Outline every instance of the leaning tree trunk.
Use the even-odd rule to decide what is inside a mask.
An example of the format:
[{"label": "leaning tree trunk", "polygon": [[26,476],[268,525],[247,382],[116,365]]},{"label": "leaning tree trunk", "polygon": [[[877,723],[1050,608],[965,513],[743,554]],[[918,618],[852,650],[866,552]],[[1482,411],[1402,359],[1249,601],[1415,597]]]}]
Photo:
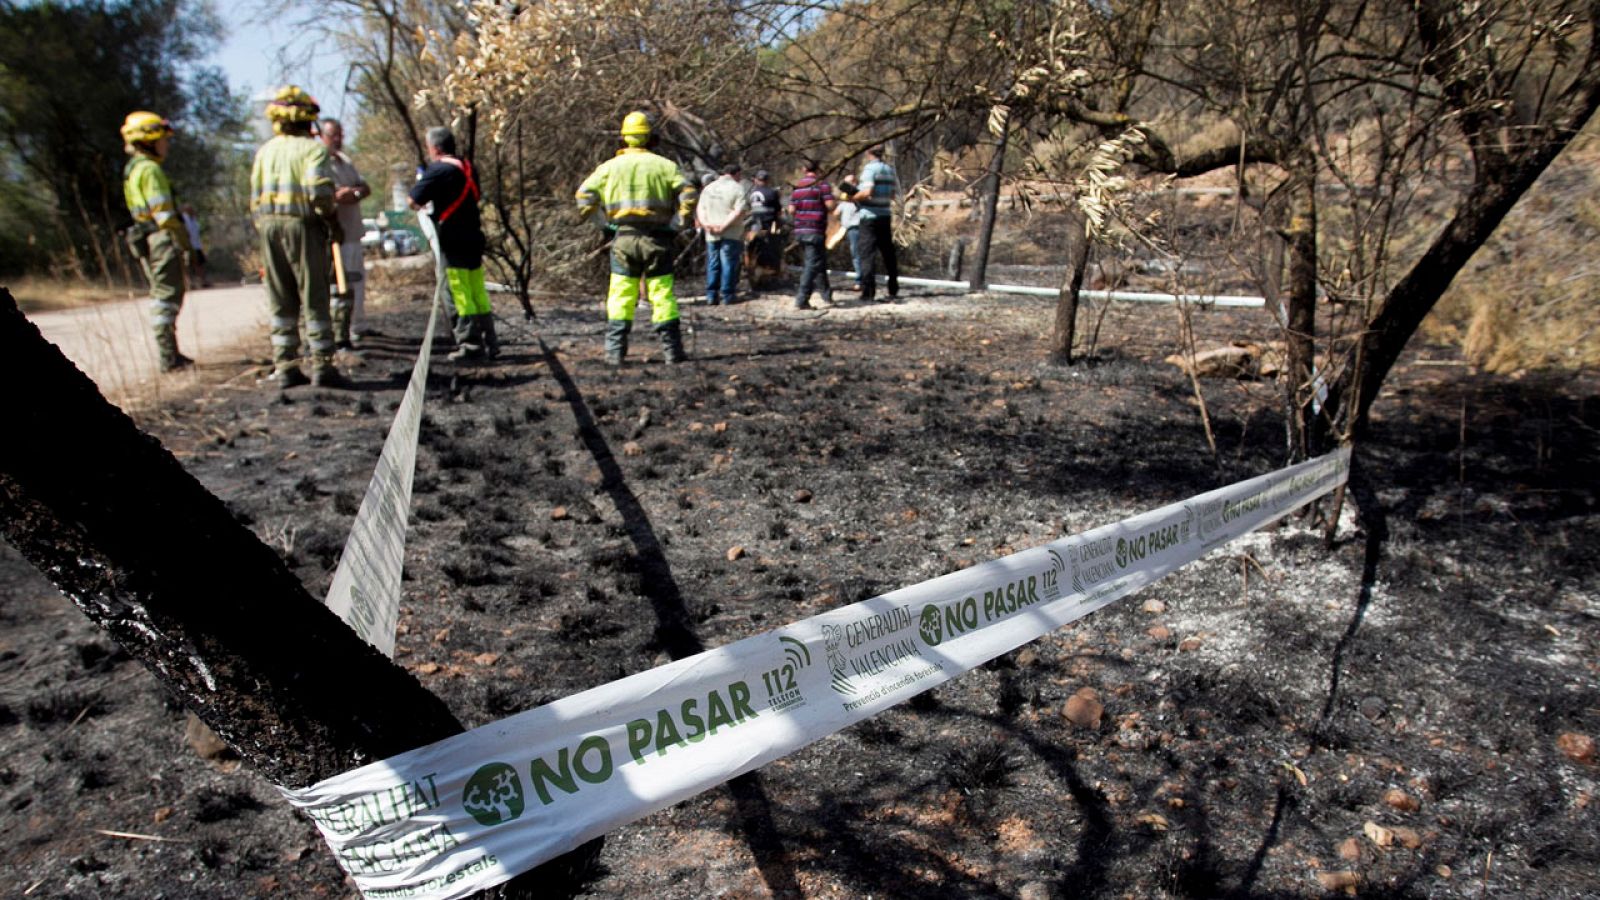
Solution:
[{"label": "leaning tree trunk", "polygon": [[1428,51],[1423,67],[1442,84],[1446,107],[1460,119],[1476,164],[1475,181],[1452,218],[1408,272],[1392,286],[1362,331],[1354,353],[1355,365],[1346,368],[1330,397],[1330,411],[1339,410],[1349,432],[1358,437],[1366,431],[1372,405],[1402,351],[1458,273],[1553,160],[1580,134],[1600,106],[1600,5],[1590,4],[1587,14],[1588,48],[1584,60],[1567,66],[1573,78],[1562,90],[1552,92],[1534,122],[1507,128],[1507,115],[1516,111],[1516,104],[1484,104],[1485,91],[1498,89],[1504,73],[1482,63],[1468,20],[1460,16],[1460,5],[1439,0],[1414,3],[1421,45]]},{"label": "leaning tree trunk", "polygon": [[1370,410],[1388,374],[1413,335],[1456,276],[1557,154],[1551,151],[1509,166],[1484,166],[1456,214],[1407,274],[1391,288],[1361,334],[1357,356],[1359,363],[1338,386],[1355,394],[1349,415],[1355,434],[1364,433]]},{"label": "leaning tree trunk", "polygon": [[[273,550],[264,545],[162,447],[115,407],[20,312],[8,291],[0,290],[0,377],[17,386],[5,402],[10,438],[0,442],[0,532],[94,622],[108,632],[263,776],[284,787],[301,788],[347,770],[459,733],[464,729],[439,698],[357,635],[303,587]],[[570,864],[558,859],[538,879],[533,872],[481,896],[531,896],[535,882],[548,892],[553,872]]]},{"label": "leaning tree trunk", "polygon": [[1051,360],[1070,366],[1074,361],[1072,351],[1075,340],[1077,312],[1090,249],[1087,218],[1074,202],[1067,205],[1068,221],[1065,230],[1067,245],[1066,273],[1058,298],[1054,328],[1051,338],[1050,351]]}]

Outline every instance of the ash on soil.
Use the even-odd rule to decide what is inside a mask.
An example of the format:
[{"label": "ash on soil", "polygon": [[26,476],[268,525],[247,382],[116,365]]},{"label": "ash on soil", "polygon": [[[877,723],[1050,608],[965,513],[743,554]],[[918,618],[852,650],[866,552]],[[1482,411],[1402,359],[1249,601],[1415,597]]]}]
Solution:
[{"label": "ash on soil", "polygon": [[[611,834],[586,892],[593,897],[1296,897],[1343,893],[1395,897],[1600,897],[1597,770],[1580,739],[1600,735],[1600,527],[1595,474],[1600,407],[1593,380],[1499,379],[1472,373],[1444,348],[1419,346],[1395,375],[1358,462],[1360,523],[1346,504],[1331,548],[1318,515],[1294,519],[1221,550],[1129,599],[801,752]],[[1071,368],[1042,363],[1052,309],[1038,299],[907,297],[900,304],[798,312],[771,295],[733,308],[688,308],[693,364],[667,368],[642,321],[628,367],[602,365],[600,323],[589,299],[550,304],[532,326],[502,317],[507,353],[497,365],[453,368],[436,353],[422,432],[397,656],[471,726],[667,661],[1283,465],[1277,386],[1252,382],[1203,383],[1218,454],[1210,454],[1188,379],[1161,359],[1176,349],[1177,315],[1159,306],[1107,310],[1093,359]],[[3,879],[18,895],[83,898],[353,897],[312,826],[248,769],[200,759],[184,745],[184,717],[155,683],[8,548],[0,548],[0,834]],[[213,383],[145,424],[320,594],[325,588],[409,373],[416,339],[378,337],[351,363],[356,391],[276,391]],[[1194,316],[1201,340],[1272,337],[1263,313],[1208,310]],[[377,320],[385,335],[421,334],[421,294],[401,294]],[[1066,700],[1086,687],[1105,705],[1098,726],[1075,726],[1062,715]]]}]

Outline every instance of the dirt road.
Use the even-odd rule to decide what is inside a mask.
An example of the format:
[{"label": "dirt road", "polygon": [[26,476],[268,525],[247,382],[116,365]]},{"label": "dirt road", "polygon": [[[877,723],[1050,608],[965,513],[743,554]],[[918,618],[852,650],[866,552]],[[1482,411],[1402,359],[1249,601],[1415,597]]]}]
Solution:
[{"label": "dirt road", "polygon": [[[125,408],[160,396],[162,385],[193,382],[195,376],[188,372],[160,375],[155,345],[149,331],[146,299],[101,304],[70,310],[29,314],[41,333],[96,382],[107,397]],[[195,290],[187,293],[178,321],[179,350],[196,360],[199,367],[237,366],[267,351],[265,332],[267,325],[265,288],[260,284]]]}]

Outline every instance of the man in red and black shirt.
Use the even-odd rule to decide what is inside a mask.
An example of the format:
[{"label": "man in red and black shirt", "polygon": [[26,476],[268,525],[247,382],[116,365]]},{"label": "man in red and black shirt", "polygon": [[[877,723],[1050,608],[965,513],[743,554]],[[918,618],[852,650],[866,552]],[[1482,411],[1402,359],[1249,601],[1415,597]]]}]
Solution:
[{"label": "man in red and black shirt", "polygon": [[450,129],[440,126],[427,131],[429,163],[409,192],[410,206],[419,210],[430,205],[456,314],[454,334],[458,349],[447,358],[458,361],[498,355],[498,345],[492,309],[486,290],[483,267],[485,240],[481,226],[478,201],[479,191],[470,163],[457,157],[455,139]]},{"label": "man in red and black shirt", "polygon": [[814,287],[820,291],[823,303],[832,304],[832,292],[827,270],[826,234],[829,215],[835,204],[832,187],[821,179],[817,162],[806,159],[802,177],[791,189],[788,209],[797,242],[801,245],[804,254],[802,273],[795,301],[795,309],[810,309],[809,299]]}]

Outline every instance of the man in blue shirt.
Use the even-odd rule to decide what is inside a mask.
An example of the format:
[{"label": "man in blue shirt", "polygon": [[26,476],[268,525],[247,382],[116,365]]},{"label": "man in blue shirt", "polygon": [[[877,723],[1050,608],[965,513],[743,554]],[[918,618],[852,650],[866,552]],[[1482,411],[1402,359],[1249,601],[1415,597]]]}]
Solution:
[{"label": "man in blue shirt", "polygon": [[897,257],[892,232],[892,205],[898,191],[895,171],[883,160],[884,150],[880,145],[867,151],[868,160],[861,170],[858,192],[849,198],[859,204],[860,218],[858,243],[860,256],[860,274],[863,301],[872,302],[876,299],[876,266],[878,253],[882,254],[887,280],[888,299],[892,301],[898,297],[899,290]]}]

